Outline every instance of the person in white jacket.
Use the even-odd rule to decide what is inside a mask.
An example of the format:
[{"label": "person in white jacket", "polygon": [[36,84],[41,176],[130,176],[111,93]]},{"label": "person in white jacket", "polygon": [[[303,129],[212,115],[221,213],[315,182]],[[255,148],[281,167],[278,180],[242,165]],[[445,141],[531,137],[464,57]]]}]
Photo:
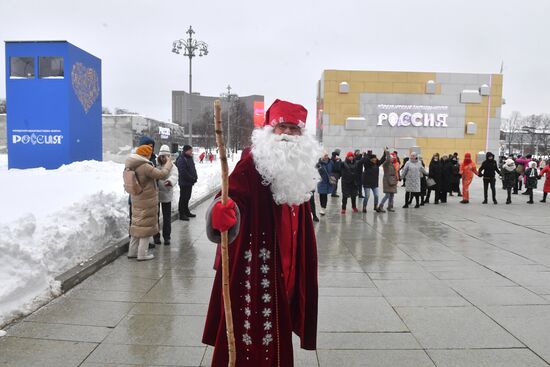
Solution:
[{"label": "person in white jacket", "polygon": [[[172,214],[171,204],[173,196],[173,192],[174,186],[178,184],[178,179],[179,175],[176,165],[173,165],[167,178],[163,180],[158,180],[159,204],[161,208],[163,220],[162,232],[162,236],[164,240],[164,245],[170,245],[171,227],[171,212]],[[159,152],[158,157],[159,164],[162,165],[165,160],[171,155],[170,150],[168,145],[162,145]],[[155,244],[160,244],[161,233],[159,232],[154,237]]]}]

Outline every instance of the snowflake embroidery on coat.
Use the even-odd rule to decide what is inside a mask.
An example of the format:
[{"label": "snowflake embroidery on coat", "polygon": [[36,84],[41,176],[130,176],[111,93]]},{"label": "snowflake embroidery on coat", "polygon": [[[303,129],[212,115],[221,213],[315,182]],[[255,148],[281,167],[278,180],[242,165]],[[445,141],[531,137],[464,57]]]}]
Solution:
[{"label": "snowflake embroidery on coat", "polygon": [[248,330],[249,329],[251,328],[251,324],[249,320],[245,320],[244,323],[244,328]]},{"label": "snowflake embroidery on coat", "polygon": [[248,265],[245,269],[245,273],[246,275],[250,275],[251,273],[251,267],[249,266]]},{"label": "snowflake embroidery on coat", "polygon": [[245,307],[244,312],[247,317],[248,317],[252,314],[251,313],[250,307]]},{"label": "snowflake embroidery on coat", "polygon": [[251,289],[251,285],[249,280],[246,280],[245,283],[245,289],[246,287],[249,291]]},{"label": "snowflake embroidery on coat", "polygon": [[269,308],[264,308],[262,312],[263,316],[267,318],[271,316],[272,310]]},{"label": "snowflake embroidery on coat", "polygon": [[247,334],[243,334],[243,336],[242,341],[247,345],[251,345],[252,343],[252,339],[249,334],[245,333]]},{"label": "snowflake embroidery on coat", "polygon": [[263,261],[270,259],[270,251],[265,248],[261,248],[260,251],[259,257],[262,258]]},{"label": "snowflake embroidery on coat", "polygon": [[263,337],[262,342],[262,344],[266,346],[268,346],[273,340],[273,338],[271,334],[267,334]]},{"label": "snowflake embroidery on coat", "polygon": [[267,293],[266,293],[262,295],[262,300],[266,303],[270,302],[271,300],[271,295]]},{"label": "snowflake embroidery on coat", "polygon": [[270,269],[268,265],[266,264],[264,264],[260,266],[260,270],[263,274],[267,274],[268,273]]},{"label": "snowflake embroidery on coat", "polygon": [[252,258],[252,254],[251,250],[246,250],[244,254],[244,258],[250,262]]},{"label": "snowflake embroidery on coat", "polygon": [[245,296],[245,300],[248,304],[249,303],[251,302],[251,298],[250,294],[246,294]]},{"label": "snowflake embroidery on coat", "polygon": [[271,321],[267,321],[263,323],[264,327],[264,330],[268,331],[269,330],[272,328],[272,323]]},{"label": "snowflake embroidery on coat", "polygon": [[268,279],[264,278],[261,282],[261,286],[264,288],[268,288],[270,285],[270,281]]}]

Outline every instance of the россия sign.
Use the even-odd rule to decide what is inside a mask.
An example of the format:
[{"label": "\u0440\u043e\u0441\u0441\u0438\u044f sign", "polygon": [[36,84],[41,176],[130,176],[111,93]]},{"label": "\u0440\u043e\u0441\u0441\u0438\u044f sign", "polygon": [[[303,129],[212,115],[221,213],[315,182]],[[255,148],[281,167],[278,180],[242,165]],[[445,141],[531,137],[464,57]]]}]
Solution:
[{"label": "\u0440\u043e\u0441\u0441\u0438\u044f sign", "polygon": [[379,113],[377,126],[382,126],[386,123],[393,127],[405,127],[409,126],[418,127],[431,127],[444,128],[448,127],[447,122],[449,106],[408,105],[379,104],[378,107]]}]

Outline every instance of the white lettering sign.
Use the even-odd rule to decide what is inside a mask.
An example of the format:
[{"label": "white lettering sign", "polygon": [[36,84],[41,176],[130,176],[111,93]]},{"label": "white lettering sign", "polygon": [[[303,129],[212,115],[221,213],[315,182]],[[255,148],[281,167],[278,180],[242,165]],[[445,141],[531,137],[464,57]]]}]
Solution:
[{"label": "white lettering sign", "polygon": [[407,105],[397,105],[381,104],[377,106],[379,110],[387,110],[392,112],[383,112],[379,113],[377,126],[383,126],[384,122],[386,122],[393,127],[405,127],[409,126],[418,127],[448,127],[447,123],[448,113],[448,106]]},{"label": "white lettering sign", "polygon": [[12,130],[12,144],[48,145],[61,145],[64,137],[60,130],[18,130]]}]

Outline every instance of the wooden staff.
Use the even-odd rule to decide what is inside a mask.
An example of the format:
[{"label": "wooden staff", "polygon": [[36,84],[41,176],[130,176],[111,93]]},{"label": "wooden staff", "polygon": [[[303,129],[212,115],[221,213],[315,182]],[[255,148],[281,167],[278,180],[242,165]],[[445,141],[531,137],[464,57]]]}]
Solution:
[{"label": "wooden staff", "polygon": [[[236,362],[236,353],[231,304],[229,282],[229,266],[228,243],[228,232],[224,230],[221,234],[222,275],[223,290],[223,296],[229,356],[228,367],[234,367]],[[223,136],[221,121],[221,103],[219,99],[214,102],[215,124],[215,128],[216,140],[220,157],[222,182],[221,183],[221,204],[226,205],[228,198],[228,166],[226,152],[226,148]]]}]

